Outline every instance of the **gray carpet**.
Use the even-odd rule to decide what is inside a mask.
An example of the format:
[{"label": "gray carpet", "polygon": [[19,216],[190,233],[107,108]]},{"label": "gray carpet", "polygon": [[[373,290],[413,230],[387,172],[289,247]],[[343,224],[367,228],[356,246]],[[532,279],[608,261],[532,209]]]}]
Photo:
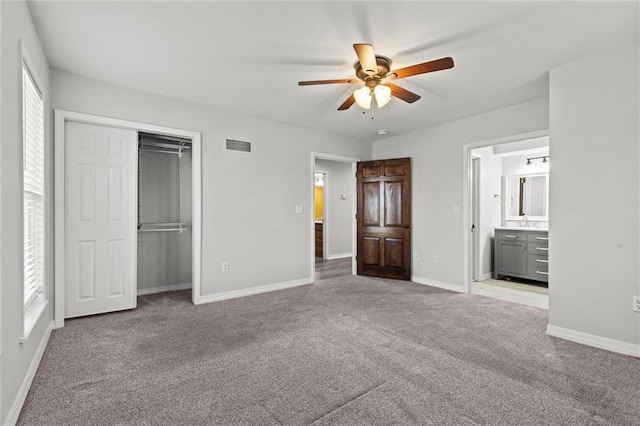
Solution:
[{"label": "gray carpet", "polygon": [[190,305],[188,290],[140,297],[137,310],[69,320],[63,329],[54,331],[19,419],[19,424],[109,425],[114,424],[184,425],[205,424],[318,424],[525,425],[640,424],[640,359],[615,354],[545,336],[547,311],[473,295],[459,294],[405,282],[349,276],[325,280],[309,286],[198,306]]}]

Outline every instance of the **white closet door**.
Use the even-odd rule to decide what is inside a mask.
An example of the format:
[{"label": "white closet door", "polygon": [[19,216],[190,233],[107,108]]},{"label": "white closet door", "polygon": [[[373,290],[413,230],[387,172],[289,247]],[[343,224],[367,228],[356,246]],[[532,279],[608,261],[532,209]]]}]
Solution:
[{"label": "white closet door", "polygon": [[65,128],[65,264],[65,318],[136,308],[136,265],[137,217],[136,213],[137,133],[133,131],[78,123],[66,123]]}]

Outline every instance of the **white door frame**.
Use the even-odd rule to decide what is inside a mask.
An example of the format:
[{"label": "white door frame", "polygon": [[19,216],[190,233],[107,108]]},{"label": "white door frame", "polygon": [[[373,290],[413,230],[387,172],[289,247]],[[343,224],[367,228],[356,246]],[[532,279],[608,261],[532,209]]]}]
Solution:
[{"label": "white door frame", "polygon": [[463,227],[462,231],[463,239],[463,252],[462,256],[463,272],[463,292],[470,293],[472,280],[471,275],[472,255],[471,244],[472,240],[471,229],[471,187],[472,173],[471,152],[473,149],[497,145],[512,142],[549,136],[549,130],[542,130],[533,132],[470,143],[463,145],[463,156],[462,160],[463,168],[463,196],[462,200]]},{"label": "white door frame", "polygon": [[[323,259],[327,259],[326,258],[328,243],[328,234],[327,230],[328,228],[327,224],[329,220],[327,216],[328,208],[328,198],[326,195],[328,192],[328,185],[329,175],[328,171],[317,169],[314,172],[314,174],[323,174],[323,214]],[[313,206],[314,214],[314,220],[315,218],[315,186],[314,189],[314,202]],[[315,183],[315,175],[314,177],[314,185]],[[315,260],[315,254],[314,257]]]},{"label": "white door frame", "polygon": [[202,201],[201,156],[201,133],[155,125],[57,109],[55,113],[54,144],[55,154],[55,187],[54,191],[55,231],[54,242],[55,246],[54,307],[54,328],[60,328],[64,326],[65,290],[65,193],[65,122],[74,122],[126,129],[188,138],[192,140],[192,257],[192,302],[197,305],[200,301],[201,269],[201,205]]},{"label": "white door frame", "polygon": [[480,228],[479,224],[481,219],[480,206],[480,175],[482,166],[480,157],[472,154],[471,165],[472,170],[471,191],[471,212],[472,224],[475,224],[475,228],[471,235],[472,239],[471,240],[472,246],[471,250],[472,256],[472,261],[471,265],[472,269],[472,280],[480,281],[480,278],[482,274],[480,260],[480,239],[479,234]]},{"label": "white door frame", "polygon": [[[356,199],[357,195],[357,186],[356,173],[357,163],[361,160],[357,158],[315,152],[311,152],[311,175],[310,206],[315,206],[314,188],[315,184],[315,163],[316,159],[350,163],[352,164],[353,187],[352,212],[352,274],[357,274],[357,265],[356,261],[357,245]],[[310,208],[310,217],[311,253],[311,257],[310,261],[312,282],[315,282],[315,212],[313,208]]]}]

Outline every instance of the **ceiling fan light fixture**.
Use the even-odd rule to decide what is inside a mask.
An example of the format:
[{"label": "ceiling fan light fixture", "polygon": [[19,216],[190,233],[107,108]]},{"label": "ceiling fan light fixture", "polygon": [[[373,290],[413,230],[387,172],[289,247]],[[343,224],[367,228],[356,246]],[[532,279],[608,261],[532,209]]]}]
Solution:
[{"label": "ceiling fan light fixture", "polygon": [[371,89],[367,86],[362,87],[362,88],[355,90],[353,94],[355,99],[356,104],[360,107],[364,109],[370,109],[371,105]]},{"label": "ceiling fan light fixture", "polygon": [[374,95],[376,100],[377,108],[381,108],[387,104],[391,99],[391,88],[385,85],[379,84],[374,89]]}]

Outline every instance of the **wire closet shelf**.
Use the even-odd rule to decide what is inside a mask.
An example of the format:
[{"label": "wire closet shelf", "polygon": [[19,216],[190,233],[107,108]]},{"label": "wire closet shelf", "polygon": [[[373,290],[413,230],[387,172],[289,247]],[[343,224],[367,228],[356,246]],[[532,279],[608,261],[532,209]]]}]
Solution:
[{"label": "wire closet shelf", "polygon": [[[140,132],[138,139],[138,151],[139,155],[138,172],[138,214],[137,227],[139,232],[172,232],[176,231],[180,233],[188,229],[187,223],[181,220],[180,167],[180,161],[185,151],[191,149],[191,140],[165,135],[159,135]],[[176,159],[175,172],[176,170],[175,183],[176,187],[175,194],[175,207],[176,221],[143,222],[142,218],[143,214],[142,209],[143,193],[142,164],[140,161],[140,155],[146,152],[163,154],[176,155]]]}]

